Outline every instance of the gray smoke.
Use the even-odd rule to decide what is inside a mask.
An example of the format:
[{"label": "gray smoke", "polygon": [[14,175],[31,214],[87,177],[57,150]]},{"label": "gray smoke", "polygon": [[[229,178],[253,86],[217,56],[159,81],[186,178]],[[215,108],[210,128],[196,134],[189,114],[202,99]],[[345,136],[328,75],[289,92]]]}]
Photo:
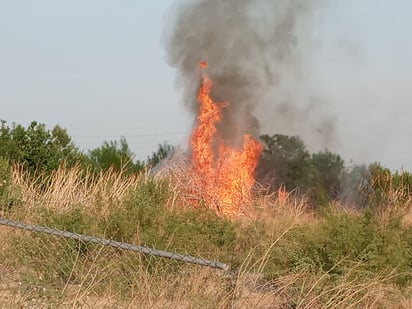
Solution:
[{"label": "gray smoke", "polygon": [[166,29],[168,61],[178,71],[178,81],[183,90],[184,99],[193,112],[197,111],[196,93],[198,89],[200,77],[197,62],[203,60],[210,62],[209,73],[215,82],[213,98],[230,102],[220,129],[222,134],[231,138],[246,130],[269,135],[277,133],[300,136],[311,151],[316,151],[326,147],[342,155],[347,162],[364,163],[379,161],[393,168],[412,168],[410,152],[410,120],[412,113],[412,67],[410,60],[412,49],[412,37],[409,32],[412,2],[401,0],[386,1],[366,0],[329,1],[317,0],[188,0],[173,13],[174,22]]},{"label": "gray smoke", "polygon": [[[200,78],[200,72],[197,66],[199,61],[206,61],[210,64],[207,72],[215,84],[211,95],[216,102],[228,102],[230,105],[224,109],[223,119],[218,128],[221,135],[227,142],[236,143],[246,131],[257,135],[262,125],[265,132],[270,134],[290,130],[286,133],[298,134],[295,130],[304,127],[310,131],[308,144],[311,139],[325,145],[332,139],[333,123],[329,114],[323,110],[322,100],[305,91],[299,84],[302,80],[300,43],[298,39],[298,33],[305,30],[310,22],[310,17],[316,1],[294,0],[198,0],[189,2],[178,8],[174,24],[168,32],[167,48],[170,64],[178,70],[178,82],[183,88],[184,100],[195,114],[199,106],[196,99]],[[298,96],[293,91],[300,92]],[[293,88],[286,86],[292,84]]]}]

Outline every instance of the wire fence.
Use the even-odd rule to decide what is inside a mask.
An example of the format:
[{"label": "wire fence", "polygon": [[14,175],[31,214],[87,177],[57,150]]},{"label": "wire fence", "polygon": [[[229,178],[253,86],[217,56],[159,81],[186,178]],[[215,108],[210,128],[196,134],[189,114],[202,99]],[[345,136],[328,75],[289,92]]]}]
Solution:
[{"label": "wire fence", "polygon": [[164,258],[172,259],[188,263],[219,269],[226,271],[230,268],[227,264],[215,261],[204,259],[200,257],[195,257],[178,253],[159,250],[145,246],[136,245],[97,237],[75,233],[47,227],[24,223],[6,219],[0,217],[0,225],[21,229],[29,231],[42,233],[75,240],[83,242],[88,242],[98,244],[104,246],[108,246],[120,249],[127,250]]}]

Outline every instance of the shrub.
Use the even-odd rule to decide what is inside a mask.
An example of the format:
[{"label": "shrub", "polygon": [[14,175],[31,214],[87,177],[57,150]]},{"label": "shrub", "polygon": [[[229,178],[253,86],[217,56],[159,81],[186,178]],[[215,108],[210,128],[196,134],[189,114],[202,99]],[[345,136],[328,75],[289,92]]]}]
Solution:
[{"label": "shrub", "polygon": [[158,181],[150,180],[145,183],[142,183],[120,209],[113,212],[109,217],[105,223],[105,229],[107,236],[120,240],[132,242],[137,238],[143,243],[161,249],[166,249],[193,254],[210,255],[220,248],[233,246],[236,236],[235,229],[233,223],[225,219],[218,217],[214,212],[195,210],[184,210],[180,209],[168,210],[165,205],[169,195],[168,188],[168,183],[165,181]]},{"label": "shrub", "polygon": [[331,200],[335,200],[338,196],[344,168],[344,162],[338,154],[334,154],[327,150],[320,152],[311,155],[311,163],[313,168],[314,178],[312,185],[311,194],[315,199],[316,201],[321,202],[327,203]]},{"label": "shrub", "polygon": [[16,205],[20,204],[21,201],[16,197],[16,191],[12,184],[12,168],[8,160],[0,156],[0,211],[2,210],[7,211]]},{"label": "shrub", "polygon": [[403,286],[409,283],[412,278],[410,261],[412,257],[410,237],[412,230],[403,231],[398,217],[394,216],[384,225],[369,211],[360,216],[344,214],[326,214],[322,222],[313,226],[303,226],[291,232],[273,254],[267,266],[267,272],[273,276],[281,274],[285,271],[297,272],[326,272],[333,276],[339,277],[343,276],[351,269],[357,269],[358,275],[364,277],[373,274],[389,273],[395,270],[397,274],[396,283]]},{"label": "shrub", "polygon": [[135,172],[142,170],[143,164],[139,161],[134,162],[134,156],[130,149],[129,145],[124,137],[122,137],[119,142],[115,141],[104,142],[103,145],[89,152],[88,157],[94,170],[98,172],[112,168],[116,171],[124,171],[129,174]]},{"label": "shrub", "polygon": [[272,135],[274,136],[264,135],[260,137],[264,147],[257,170],[257,177],[258,181],[264,184],[269,184],[273,190],[277,190],[282,184],[286,185],[287,190],[292,190],[298,187],[306,188],[310,180],[311,174],[311,168],[310,155],[301,139],[296,136],[289,136],[278,134]]},{"label": "shrub", "polygon": [[34,121],[26,128],[21,125],[12,124],[12,127],[7,126],[5,121],[2,120],[0,130],[0,156],[7,159],[12,163],[18,163],[22,165],[31,172],[39,173],[44,172],[48,173],[55,169],[64,162],[69,166],[73,165],[84,160],[83,155],[73,143],[66,130],[56,125],[51,131],[47,129],[45,125]]},{"label": "shrub", "polygon": [[4,198],[7,192],[9,187],[11,184],[11,168],[9,163],[8,160],[7,160],[0,156],[0,199]]},{"label": "shrub", "polygon": [[175,151],[175,147],[166,143],[162,143],[164,144],[159,144],[158,147],[157,151],[152,153],[152,155],[147,158],[147,163],[146,161],[147,166],[151,167],[155,167],[158,164],[163,160],[165,159]]},{"label": "shrub", "polygon": [[344,170],[344,162],[340,156],[327,150],[312,154],[308,152],[304,143],[298,136],[291,136],[276,134],[272,136],[264,135],[260,137],[264,147],[256,173],[258,182],[264,185],[269,185],[272,190],[277,191],[283,184],[289,192],[298,188],[310,198],[313,206],[318,207],[319,204],[326,205],[332,200],[337,199]]}]

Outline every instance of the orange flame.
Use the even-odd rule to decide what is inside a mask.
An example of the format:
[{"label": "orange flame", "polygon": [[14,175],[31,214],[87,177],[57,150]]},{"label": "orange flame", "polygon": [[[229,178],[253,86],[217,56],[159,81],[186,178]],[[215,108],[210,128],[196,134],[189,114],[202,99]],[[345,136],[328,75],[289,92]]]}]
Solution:
[{"label": "orange flame", "polygon": [[[213,84],[209,77],[203,73],[201,86],[198,95],[198,101],[200,105],[199,113],[197,117],[198,123],[192,134],[191,140],[192,154],[192,162],[195,174],[201,179],[202,192],[204,193],[202,197],[209,207],[217,209],[219,213],[229,217],[242,214],[249,214],[252,209],[250,204],[252,190],[254,183],[254,171],[257,165],[258,159],[262,150],[262,145],[249,134],[243,135],[243,149],[237,149],[226,146],[222,139],[217,134],[216,124],[222,119],[222,108],[227,105],[214,103],[210,96]],[[199,62],[200,69],[204,69],[208,66],[207,62]]]}]

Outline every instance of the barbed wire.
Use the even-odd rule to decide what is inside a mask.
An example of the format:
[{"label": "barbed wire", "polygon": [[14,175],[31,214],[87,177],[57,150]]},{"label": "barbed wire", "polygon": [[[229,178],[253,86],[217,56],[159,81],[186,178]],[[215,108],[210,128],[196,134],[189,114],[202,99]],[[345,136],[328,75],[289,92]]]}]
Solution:
[{"label": "barbed wire", "polygon": [[29,231],[43,233],[65,238],[72,239],[84,242],[96,243],[104,246],[108,246],[120,249],[138,252],[155,256],[177,260],[188,263],[220,269],[226,271],[230,268],[227,264],[215,261],[204,259],[200,257],[195,257],[178,253],[159,250],[145,246],[136,245],[107,239],[65,231],[57,229],[14,221],[0,217],[0,225],[21,229]]}]

